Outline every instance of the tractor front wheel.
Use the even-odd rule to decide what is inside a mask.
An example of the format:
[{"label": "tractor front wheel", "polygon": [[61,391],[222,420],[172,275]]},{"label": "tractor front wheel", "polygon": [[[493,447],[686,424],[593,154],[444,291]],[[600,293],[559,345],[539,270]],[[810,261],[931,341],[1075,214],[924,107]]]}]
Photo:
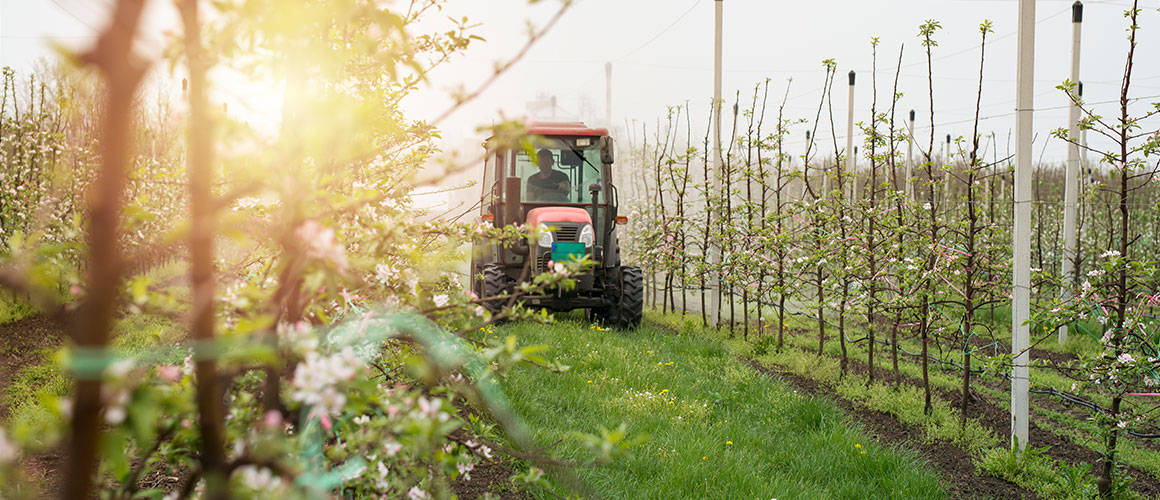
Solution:
[{"label": "tractor front wheel", "polygon": [[620,273],[620,291],[618,303],[614,306],[617,323],[619,327],[629,329],[638,327],[642,321],[643,301],[643,273],[639,267],[631,266],[622,266]]},{"label": "tractor front wheel", "polygon": [[[505,273],[503,267],[496,264],[488,264],[483,267],[482,298],[487,298],[498,297],[506,292],[510,294],[513,290],[514,281]],[[485,301],[484,305],[495,314],[502,310],[509,300],[508,298],[496,298]]]}]

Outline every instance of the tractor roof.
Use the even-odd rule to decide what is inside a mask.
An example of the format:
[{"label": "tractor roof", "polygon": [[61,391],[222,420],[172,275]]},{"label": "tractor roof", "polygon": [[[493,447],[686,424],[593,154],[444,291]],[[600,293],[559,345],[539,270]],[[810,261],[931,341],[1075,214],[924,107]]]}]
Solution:
[{"label": "tractor roof", "polygon": [[[526,123],[525,134],[547,137],[605,137],[610,135],[606,128],[591,128],[580,122],[549,122],[530,121]],[[484,143],[484,146],[490,148],[495,146],[491,145],[494,135],[490,135]]]},{"label": "tractor roof", "polygon": [[591,128],[580,122],[538,122],[532,121],[527,124],[526,132],[533,135],[552,136],[584,136],[603,137],[609,135],[607,128]]}]

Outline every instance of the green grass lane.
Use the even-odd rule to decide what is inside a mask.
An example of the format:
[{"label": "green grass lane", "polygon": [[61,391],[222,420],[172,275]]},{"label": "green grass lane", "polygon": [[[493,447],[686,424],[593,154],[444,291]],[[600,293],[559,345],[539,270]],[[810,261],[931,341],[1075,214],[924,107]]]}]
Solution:
[{"label": "green grass lane", "polygon": [[945,498],[936,474],[926,468],[909,452],[871,444],[865,434],[845,421],[839,409],[829,402],[804,396],[742,364],[726,346],[704,337],[677,335],[646,325],[635,331],[597,330],[576,316],[567,316],[557,325],[509,324],[497,329],[499,336],[516,335],[522,343],[552,345],[548,356],[572,367],[561,374],[525,366],[512,371],[505,384],[517,409],[536,432],[537,442],[546,445],[564,439],[552,452],[563,458],[586,459],[585,451],[573,436],[574,431],[594,433],[626,423],[629,435],[647,438],[629,456],[604,467],[581,468],[579,474],[597,495],[606,498],[836,499],[893,498]]}]

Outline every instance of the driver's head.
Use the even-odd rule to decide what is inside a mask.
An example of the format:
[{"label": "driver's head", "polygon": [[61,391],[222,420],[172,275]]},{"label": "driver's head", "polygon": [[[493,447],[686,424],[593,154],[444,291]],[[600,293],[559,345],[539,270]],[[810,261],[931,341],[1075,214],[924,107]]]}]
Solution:
[{"label": "driver's head", "polygon": [[537,155],[537,163],[541,170],[544,171],[550,170],[554,165],[554,157],[551,151],[542,148]]}]

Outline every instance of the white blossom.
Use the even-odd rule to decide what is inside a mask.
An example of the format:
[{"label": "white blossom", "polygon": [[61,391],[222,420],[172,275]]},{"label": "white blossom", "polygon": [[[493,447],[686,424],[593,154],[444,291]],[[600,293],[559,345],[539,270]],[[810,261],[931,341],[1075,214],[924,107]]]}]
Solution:
[{"label": "white blossom", "polygon": [[385,286],[389,286],[390,285],[399,278],[399,272],[389,263],[380,263],[375,265],[375,277],[379,282]]},{"label": "white blossom", "polygon": [[471,480],[470,476],[470,472],[473,470],[475,465],[474,462],[463,462],[455,464],[459,473],[463,476],[464,480],[469,481]]},{"label": "white blossom", "polygon": [[346,402],[346,397],[338,386],[341,382],[352,380],[363,364],[350,348],[346,348],[340,353],[324,356],[314,352],[308,353],[305,360],[296,367],[291,386],[295,389],[291,399],[309,405],[315,406],[316,410],[331,415],[340,413]]},{"label": "white blossom", "polygon": [[246,465],[238,468],[238,472],[243,483],[249,488],[256,491],[268,491],[282,486],[283,482],[282,478],[274,475],[270,469],[265,467],[258,467],[250,465]]},{"label": "white blossom", "polygon": [[336,240],[334,230],[310,219],[299,226],[295,232],[296,236],[305,244],[307,255],[313,258],[331,262],[341,271],[345,271],[348,265],[344,247]]},{"label": "white blossom", "polygon": [[290,351],[304,356],[308,353],[316,351],[319,344],[317,337],[313,335],[312,328],[309,322],[305,321],[299,321],[291,324],[283,322],[277,325],[276,330],[281,345],[288,347]]}]

